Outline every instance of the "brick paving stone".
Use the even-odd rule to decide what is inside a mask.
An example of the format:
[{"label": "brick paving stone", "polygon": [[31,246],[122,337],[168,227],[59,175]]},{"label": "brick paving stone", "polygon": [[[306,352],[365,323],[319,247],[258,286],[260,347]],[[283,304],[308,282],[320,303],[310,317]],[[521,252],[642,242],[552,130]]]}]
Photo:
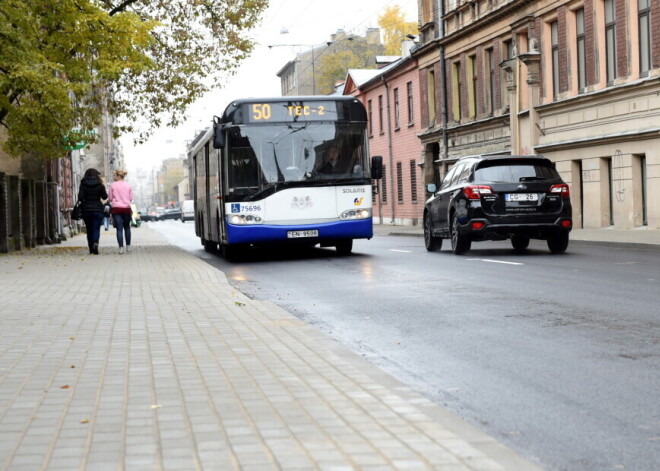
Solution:
[{"label": "brick paving stone", "polygon": [[222,272],[168,243],[146,225],[134,230],[134,251],[118,256],[113,232],[102,234],[100,256],[88,255],[84,234],[59,244],[0,256],[0,291],[4,293],[0,329],[0,470],[167,470],[178,471],[201,470],[408,470],[535,471],[540,469],[400,383],[271,302],[252,301],[232,287]]}]

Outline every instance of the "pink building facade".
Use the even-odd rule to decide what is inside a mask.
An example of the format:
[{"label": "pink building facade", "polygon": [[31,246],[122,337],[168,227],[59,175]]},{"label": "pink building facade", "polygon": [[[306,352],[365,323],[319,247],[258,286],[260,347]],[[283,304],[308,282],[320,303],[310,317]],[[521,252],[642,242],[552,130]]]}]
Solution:
[{"label": "pink building facade", "polygon": [[343,94],[355,96],[361,100],[367,110],[369,122],[369,147],[371,156],[379,155],[383,157],[384,170],[383,179],[378,181],[377,192],[374,196],[374,222],[382,224],[403,225],[421,225],[426,194],[424,186],[424,160],[423,147],[418,137],[421,131],[422,107],[419,101],[419,74],[416,60],[408,55],[381,69],[375,70],[349,70]]}]

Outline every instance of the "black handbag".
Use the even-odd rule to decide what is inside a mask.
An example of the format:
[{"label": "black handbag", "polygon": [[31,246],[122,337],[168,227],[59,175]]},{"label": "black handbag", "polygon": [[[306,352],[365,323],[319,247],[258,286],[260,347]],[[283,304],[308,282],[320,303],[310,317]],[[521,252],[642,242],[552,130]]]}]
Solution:
[{"label": "black handbag", "polygon": [[104,205],[103,210],[105,218],[106,217],[110,217],[112,207],[110,202],[106,202]]},{"label": "black handbag", "polygon": [[77,201],[73,208],[72,209],[71,214],[71,218],[74,220],[78,220],[82,219],[83,215],[82,214],[82,205],[80,201]]}]

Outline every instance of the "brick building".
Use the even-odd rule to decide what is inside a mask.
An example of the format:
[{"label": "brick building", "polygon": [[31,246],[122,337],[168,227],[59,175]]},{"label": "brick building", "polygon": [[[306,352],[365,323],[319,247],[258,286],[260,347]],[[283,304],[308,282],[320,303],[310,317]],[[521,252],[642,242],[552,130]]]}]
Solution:
[{"label": "brick building", "polygon": [[421,224],[425,199],[422,146],[417,136],[421,129],[421,108],[418,101],[419,93],[418,67],[417,62],[409,53],[413,42],[408,41],[403,44],[402,56],[382,69],[370,70],[353,70],[348,72],[344,94],[356,96],[363,102],[367,110],[369,121],[368,127],[370,155],[382,155],[384,166],[383,179],[378,182],[378,193],[374,199],[374,221],[381,224],[415,225]]},{"label": "brick building", "polygon": [[557,1],[501,0],[419,0],[420,44],[414,55],[419,64],[423,132],[419,135],[425,150],[426,180],[438,183],[453,163],[462,156],[482,153],[543,154],[553,160],[565,180],[571,185],[575,227],[660,228],[660,53],[660,3],[649,0],[587,0]]},{"label": "brick building", "polygon": [[[28,155],[24,155],[17,157],[9,156],[0,149],[0,252],[4,253],[45,244],[59,243],[67,238],[80,232],[83,227],[82,221],[73,221],[70,217],[70,211],[77,199],[77,193],[81,179],[87,169],[93,167],[101,172],[107,183],[112,182],[111,176],[115,168],[123,168],[123,151],[117,139],[112,136],[113,119],[106,114],[96,129],[97,141],[93,144],[81,143],[77,149],[62,150],[62,156],[55,156],[51,159],[41,159]],[[0,144],[6,137],[0,129]]]}]

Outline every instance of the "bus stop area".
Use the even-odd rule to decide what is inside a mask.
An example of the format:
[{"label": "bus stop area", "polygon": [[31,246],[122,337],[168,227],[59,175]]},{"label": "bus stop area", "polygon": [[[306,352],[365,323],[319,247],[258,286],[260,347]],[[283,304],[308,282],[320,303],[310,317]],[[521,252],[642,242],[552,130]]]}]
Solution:
[{"label": "bus stop area", "polygon": [[300,470],[535,470],[539,467],[420,395],[273,303],[251,300],[234,289],[221,271],[167,242],[145,224],[133,233],[133,252],[119,256],[113,231],[102,232],[100,256],[89,255],[84,233],[58,245],[0,255],[0,289],[3,294],[0,343],[0,469],[7,470]]}]

